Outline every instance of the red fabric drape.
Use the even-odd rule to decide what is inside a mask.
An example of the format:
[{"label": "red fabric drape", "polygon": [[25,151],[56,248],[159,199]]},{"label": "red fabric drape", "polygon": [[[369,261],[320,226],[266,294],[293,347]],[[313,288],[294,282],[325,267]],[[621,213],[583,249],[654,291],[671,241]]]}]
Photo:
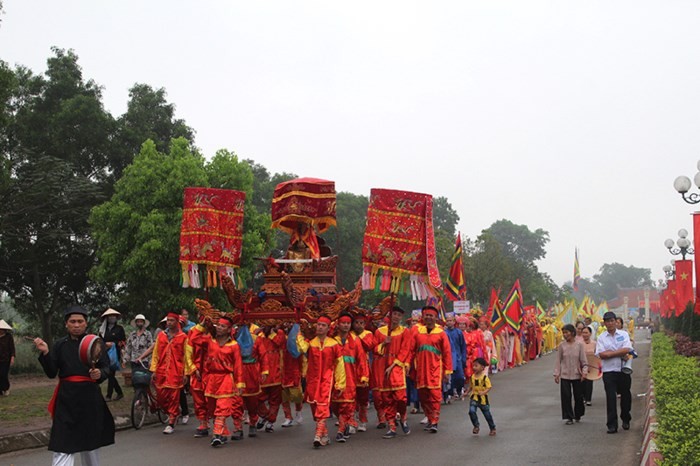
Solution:
[{"label": "red fabric drape", "polygon": [[[695,278],[696,282],[695,287],[695,303],[694,312],[700,315],[700,261],[695,260]],[[693,213],[693,221],[694,247],[695,251],[700,251],[700,229],[700,212]]]},{"label": "red fabric drape", "polygon": [[676,298],[677,294],[676,287],[676,283],[675,279],[667,280],[667,290],[666,288],[668,312],[669,317],[673,315],[676,310],[677,306],[677,300]]},{"label": "red fabric drape", "polygon": [[675,266],[676,274],[675,278],[676,286],[676,316],[679,316],[685,309],[689,302],[693,302],[693,281],[692,260],[677,260]]}]

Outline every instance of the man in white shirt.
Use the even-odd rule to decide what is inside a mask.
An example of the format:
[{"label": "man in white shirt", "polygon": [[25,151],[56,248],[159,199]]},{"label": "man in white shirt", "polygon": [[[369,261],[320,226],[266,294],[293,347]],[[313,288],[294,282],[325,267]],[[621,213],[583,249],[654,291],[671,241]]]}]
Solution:
[{"label": "man in white shirt", "polygon": [[618,392],[621,397],[620,407],[621,411],[620,416],[624,430],[629,430],[631,417],[631,379],[623,376],[622,369],[623,362],[632,349],[628,333],[617,330],[616,325],[616,315],[612,312],[606,312],[603,317],[605,327],[607,331],[602,333],[597,339],[596,350],[596,356],[600,357],[602,361],[603,381],[606,394],[607,414],[607,434],[617,433],[618,428],[616,398]]}]

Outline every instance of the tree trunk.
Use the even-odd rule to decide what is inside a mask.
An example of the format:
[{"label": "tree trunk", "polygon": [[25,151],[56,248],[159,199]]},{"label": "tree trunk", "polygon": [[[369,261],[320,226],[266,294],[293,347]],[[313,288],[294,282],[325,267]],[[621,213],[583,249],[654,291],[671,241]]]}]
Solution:
[{"label": "tree trunk", "polygon": [[53,345],[53,338],[51,328],[51,312],[41,312],[41,326],[42,338],[47,344],[50,349]]}]

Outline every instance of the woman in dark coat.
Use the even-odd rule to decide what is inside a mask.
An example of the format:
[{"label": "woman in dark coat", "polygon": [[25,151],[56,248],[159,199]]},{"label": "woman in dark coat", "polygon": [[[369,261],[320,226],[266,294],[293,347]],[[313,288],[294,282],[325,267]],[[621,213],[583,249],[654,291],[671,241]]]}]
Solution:
[{"label": "woman in dark coat", "polygon": [[113,418],[103,398],[98,384],[105,380],[109,374],[109,360],[105,351],[93,369],[89,368],[81,362],[78,353],[80,342],[86,335],[87,323],[87,311],[78,306],[67,308],[64,315],[68,336],[59,339],[50,351],[46,343],[40,338],[33,340],[40,353],[39,360],[48,378],[54,378],[58,375],[60,380],[54,395],[55,400],[51,433],[48,449],[54,452],[53,464],[71,464],[75,453],[81,452],[81,461],[83,465],[96,465],[99,461],[97,449],[114,443],[115,428]]},{"label": "woman in dark coat", "polygon": [[[113,309],[109,308],[101,316],[103,321],[98,334],[103,338],[108,348],[115,346],[117,357],[117,362],[121,361],[121,351],[126,342],[126,337],[124,328],[116,322],[122,316],[119,312]],[[119,368],[112,364],[108,380],[108,384],[106,398],[107,401],[112,401],[113,392],[117,392],[114,402],[123,398],[123,391],[116,377],[116,371]]]}]

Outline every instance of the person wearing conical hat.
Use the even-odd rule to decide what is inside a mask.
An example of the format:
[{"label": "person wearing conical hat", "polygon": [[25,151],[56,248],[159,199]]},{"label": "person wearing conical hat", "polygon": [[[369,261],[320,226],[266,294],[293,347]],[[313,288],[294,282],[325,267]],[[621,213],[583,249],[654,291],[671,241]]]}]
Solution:
[{"label": "person wearing conical hat", "polygon": [[9,395],[10,384],[9,379],[9,371],[11,366],[14,365],[15,359],[15,348],[13,336],[10,332],[12,331],[12,327],[3,320],[0,320],[0,396],[5,396]]},{"label": "person wearing conical hat", "polygon": [[[122,316],[119,312],[109,307],[101,316],[102,322],[100,327],[99,334],[105,342],[108,349],[116,346],[117,357],[117,361],[121,361],[121,353],[122,349],[125,345],[126,339],[124,328],[116,322]],[[108,385],[106,398],[107,402],[112,401],[112,393],[116,392],[115,402],[123,398],[123,391],[117,379],[114,371],[118,367],[114,367],[108,378]]]}]

